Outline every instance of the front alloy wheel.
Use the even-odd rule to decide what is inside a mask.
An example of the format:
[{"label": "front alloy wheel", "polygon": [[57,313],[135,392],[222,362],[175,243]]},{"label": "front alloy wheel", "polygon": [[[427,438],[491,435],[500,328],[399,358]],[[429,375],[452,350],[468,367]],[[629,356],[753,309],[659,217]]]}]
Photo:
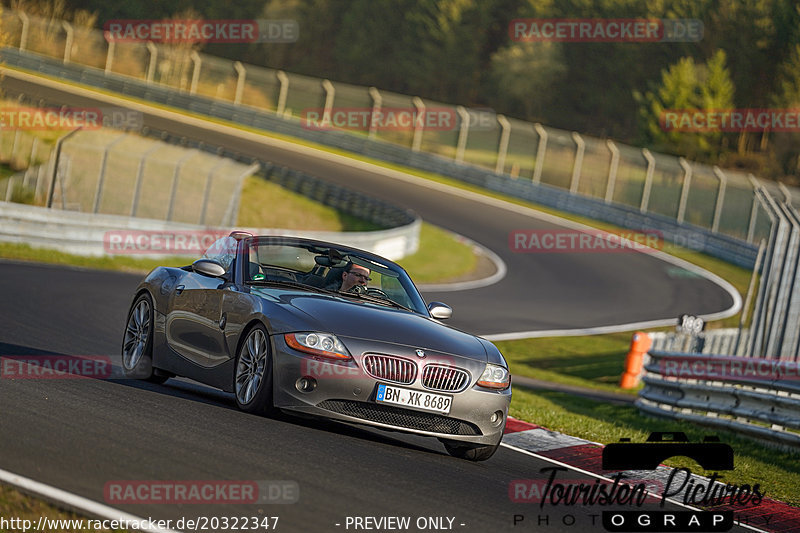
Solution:
[{"label": "front alloy wheel", "polygon": [[272,406],[272,361],[269,341],[264,327],[259,324],[250,330],[241,344],[235,368],[235,393],[237,404],[241,410],[252,413],[264,413],[270,410]]}]

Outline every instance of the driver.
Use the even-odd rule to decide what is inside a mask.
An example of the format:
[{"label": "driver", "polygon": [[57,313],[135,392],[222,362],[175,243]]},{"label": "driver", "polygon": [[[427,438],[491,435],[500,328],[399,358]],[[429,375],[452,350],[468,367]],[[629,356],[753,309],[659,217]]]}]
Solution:
[{"label": "driver", "polygon": [[367,283],[372,280],[369,276],[370,272],[368,268],[349,262],[348,262],[342,275],[342,281],[340,291],[359,291],[359,289],[353,289],[358,286],[366,287]]}]

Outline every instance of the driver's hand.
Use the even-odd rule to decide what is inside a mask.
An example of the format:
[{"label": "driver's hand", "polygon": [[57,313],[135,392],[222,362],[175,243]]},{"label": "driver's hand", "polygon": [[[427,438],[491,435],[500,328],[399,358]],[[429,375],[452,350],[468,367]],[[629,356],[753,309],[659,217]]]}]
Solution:
[{"label": "driver's hand", "polygon": [[366,287],[362,285],[357,284],[352,287],[347,291],[350,292],[358,294],[362,294],[366,293]]}]

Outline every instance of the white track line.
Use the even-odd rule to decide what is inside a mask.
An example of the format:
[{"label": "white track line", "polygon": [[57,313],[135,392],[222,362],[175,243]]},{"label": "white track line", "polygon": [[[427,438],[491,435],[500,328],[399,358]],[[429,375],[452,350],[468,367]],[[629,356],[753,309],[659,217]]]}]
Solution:
[{"label": "white track line", "polygon": [[[149,520],[113,508],[108,506],[34,480],[0,469],[0,480],[8,484],[43,497],[48,500],[60,502],[70,507],[83,512],[91,516],[101,517],[103,519],[133,522],[140,524],[147,524]],[[138,530],[156,533],[181,533],[172,529],[150,528],[145,527]]]},{"label": "white track line", "polygon": [[[348,157],[274,138],[222,124],[199,118],[147,105],[134,100],[112,96],[93,90],[62,83],[48,78],[6,68],[0,68],[0,74],[79,95],[89,94],[94,98],[112,104],[206,129],[212,128],[217,131],[264,145],[365,171],[430,189],[511,211],[567,228],[597,232],[596,228],[568,220],[527,207],[405,173]],[[700,315],[706,322],[735,315],[742,308],[741,296],[732,285],[720,277],[698,266],[660,251],[651,249],[645,253],[704,277],[717,284],[730,294],[734,304],[728,309],[715,313]],[[533,330],[502,334],[506,338],[522,339],[554,333]],[[623,331],[637,329],[638,323],[616,325]],[[666,318],[661,322],[650,322],[659,325],[676,324],[677,318]]]}]

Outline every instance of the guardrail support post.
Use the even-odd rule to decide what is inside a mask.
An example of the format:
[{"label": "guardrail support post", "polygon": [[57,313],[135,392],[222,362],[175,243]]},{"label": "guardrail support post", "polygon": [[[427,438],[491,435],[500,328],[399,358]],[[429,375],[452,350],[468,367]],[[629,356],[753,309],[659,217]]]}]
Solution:
[{"label": "guardrail support post", "polygon": [[234,99],[234,104],[238,105],[242,103],[241,102],[243,95],[244,88],[246,76],[246,70],[242,63],[237,60],[234,64],[234,68],[237,73],[237,82],[235,94]]},{"label": "guardrail support post", "polygon": [[105,148],[102,156],[100,168],[93,206],[93,213],[98,213],[107,169],[107,165],[108,155],[113,146],[124,139],[129,134],[122,134],[108,144]]},{"label": "guardrail support post", "polygon": [[724,198],[727,184],[727,177],[718,166],[714,166],[713,171],[715,175],[719,180],[720,184],[715,204],[715,211],[711,229],[713,233],[717,233],[718,231],[723,205]]},{"label": "guardrail support post", "polygon": [[48,208],[52,208],[53,199],[54,195],[61,152],[63,142],[68,138],[82,129],[82,127],[78,127],[65,135],[59,138],[56,143],[51,176],[51,181],[46,204]]},{"label": "guardrail support post", "polygon": [[577,193],[578,189],[585,148],[585,142],[579,134],[573,131],[571,134],[573,140],[576,144],[576,149],[570,186],[570,192],[574,194]]},{"label": "guardrail support post", "polygon": [[463,162],[468,136],[470,124],[470,118],[469,114],[463,106],[457,106],[456,109],[461,121],[458,138],[455,159],[458,164]]},{"label": "guardrail support post", "polygon": [[498,114],[496,118],[501,128],[501,132],[498,149],[498,154],[495,169],[495,174],[503,174],[504,170],[508,147],[510,139],[511,125],[507,118],[503,114]]},{"label": "guardrail support post", "polygon": [[686,159],[680,156],[679,162],[684,171],[684,176],[678,211],[676,219],[679,224],[684,222],[685,213],[692,176],[692,169]]},{"label": "guardrail support post", "polygon": [[605,197],[605,203],[611,203],[613,200],[619,163],[619,159],[620,153],[614,142],[607,138],[606,144],[611,153],[611,159],[609,167],[609,171],[607,181],[607,185]]},{"label": "guardrail support post", "polygon": [[[379,91],[376,87],[370,87],[368,90],[370,96],[372,100],[372,108],[370,118],[370,123],[368,137],[370,139],[375,139],[377,131],[376,117],[381,110],[382,104],[382,97]],[[415,132],[416,130],[416,123],[415,125]]]},{"label": "guardrail support post", "polygon": [[193,64],[192,77],[190,88],[190,94],[195,95],[197,91],[197,86],[198,86],[202,60],[201,56],[197,52],[193,50],[190,55],[190,58]]},{"label": "guardrail support post", "polygon": [[548,138],[548,133],[540,123],[535,123],[534,128],[539,136],[539,140],[537,149],[535,165],[532,179],[533,183],[540,183],[542,174],[547,142]]},{"label": "guardrail support post", "polygon": [[69,63],[71,55],[71,50],[74,40],[74,30],[72,26],[66,21],[62,21],[62,26],[66,33],[65,46],[63,59],[63,63]]},{"label": "guardrail support post", "polygon": [[285,72],[281,70],[276,71],[276,76],[280,84],[278,100],[276,110],[276,114],[280,116],[284,115],[287,101],[289,84],[289,79]]},{"label": "guardrail support post", "polygon": [[421,148],[421,144],[424,131],[425,118],[426,110],[426,106],[421,98],[417,97],[412,98],[412,102],[416,108],[417,114],[414,126],[414,130],[412,142],[412,151],[419,152]]},{"label": "guardrail support post", "polygon": [[152,83],[154,78],[156,62],[157,61],[158,51],[157,47],[150,41],[146,42],[146,46],[150,55],[149,60],[146,76],[146,83]]}]

